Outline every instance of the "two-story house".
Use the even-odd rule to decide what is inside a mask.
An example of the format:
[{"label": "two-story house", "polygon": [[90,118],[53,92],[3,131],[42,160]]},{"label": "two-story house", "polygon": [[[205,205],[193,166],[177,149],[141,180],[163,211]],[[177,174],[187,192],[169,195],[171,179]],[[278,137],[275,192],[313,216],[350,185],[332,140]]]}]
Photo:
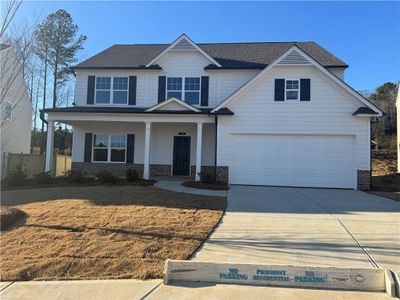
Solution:
[{"label": "two-story house", "polygon": [[[228,43],[197,44],[184,34],[171,44],[115,45],[73,67],[76,74],[75,107],[45,110],[51,134],[55,120],[73,125],[73,142],[72,167],[92,175],[103,168],[122,176],[127,168],[136,168],[146,178],[161,176],[192,176],[198,180],[201,169],[216,173],[218,180],[234,184],[365,189],[369,187],[370,171],[370,121],[383,113],[344,82],[345,63],[314,42]],[[49,133],[46,148],[52,149],[53,138]],[[50,170],[52,159],[49,151],[45,167]]]},{"label": "two-story house", "polygon": [[10,153],[20,153],[29,154],[31,149],[31,132],[33,107],[28,93],[28,89],[23,77],[23,67],[19,60],[14,47],[10,45],[0,44],[0,108],[1,112],[0,131],[0,178],[7,176],[7,155]]}]

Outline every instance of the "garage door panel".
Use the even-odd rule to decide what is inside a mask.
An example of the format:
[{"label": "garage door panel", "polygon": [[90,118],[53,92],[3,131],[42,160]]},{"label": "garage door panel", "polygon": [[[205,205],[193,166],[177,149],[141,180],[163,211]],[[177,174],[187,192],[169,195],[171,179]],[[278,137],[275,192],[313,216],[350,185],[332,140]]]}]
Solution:
[{"label": "garage door panel", "polygon": [[266,135],[262,134],[246,135],[238,134],[230,136],[230,165],[229,176],[231,184],[244,184],[290,186],[323,187],[354,188],[355,177],[354,136],[328,136],[306,135]]}]

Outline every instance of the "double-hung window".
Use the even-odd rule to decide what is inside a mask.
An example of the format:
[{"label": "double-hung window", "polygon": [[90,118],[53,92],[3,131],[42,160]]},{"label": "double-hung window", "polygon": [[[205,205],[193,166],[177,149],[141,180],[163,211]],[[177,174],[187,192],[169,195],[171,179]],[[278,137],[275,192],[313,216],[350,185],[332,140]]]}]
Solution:
[{"label": "double-hung window", "polygon": [[180,77],[170,77],[168,78],[167,79],[167,99],[174,97],[182,100],[182,78]]},{"label": "double-hung window", "polygon": [[199,105],[200,103],[200,78],[196,77],[188,77],[186,78],[185,79],[185,101],[190,104],[193,105]]},{"label": "double-hung window", "polygon": [[128,104],[128,77],[96,77],[96,104]]},{"label": "double-hung window", "polygon": [[299,100],[299,91],[300,89],[299,80],[286,80],[285,85],[285,92],[286,100]]},{"label": "double-hung window", "polygon": [[200,105],[200,77],[167,77],[167,88],[166,86],[167,93],[167,99],[174,97],[184,101],[192,105]]},{"label": "double-hung window", "polygon": [[93,162],[126,162],[126,135],[115,135],[99,134],[95,134],[93,141]]}]

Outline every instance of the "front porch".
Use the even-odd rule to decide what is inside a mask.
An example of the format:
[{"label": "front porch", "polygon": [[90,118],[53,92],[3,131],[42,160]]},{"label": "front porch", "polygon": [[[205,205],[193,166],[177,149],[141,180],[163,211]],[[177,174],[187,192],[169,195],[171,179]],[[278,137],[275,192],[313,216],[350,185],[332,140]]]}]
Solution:
[{"label": "front porch", "polygon": [[[217,181],[228,182],[228,168],[223,166],[215,166],[216,137],[215,116],[199,113],[187,115],[177,114],[148,114],[144,115],[132,114],[74,113],[48,112],[48,126],[47,149],[53,149],[54,129],[55,122],[60,122],[73,126],[72,169],[79,170],[88,175],[95,175],[98,171],[107,170],[119,177],[124,177],[126,169],[134,169],[146,179],[157,177],[169,177],[173,176],[200,179],[199,172],[204,171],[216,174]],[[53,151],[46,151],[46,170],[51,170]]]}]

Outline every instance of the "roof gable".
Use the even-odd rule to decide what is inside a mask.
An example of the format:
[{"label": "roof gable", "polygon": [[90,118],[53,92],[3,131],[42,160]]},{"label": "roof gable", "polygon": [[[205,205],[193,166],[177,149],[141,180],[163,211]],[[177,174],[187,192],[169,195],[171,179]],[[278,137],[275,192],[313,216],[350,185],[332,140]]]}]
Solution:
[{"label": "roof gable", "polygon": [[174,97],[172,97],[165,101],[159,103],[145,110],[146,112],[159,111],[186,111],[201,112],[200,110],[193,106],[192,106],[185,102],[181,100]]},{"label": "roof gable", "polygon": [[162,57],[167,53],[171,51],[197,51],[199,52],[208,59],[209,59],[211,63],[216,65],[221,68],[221,65],[213,58],[197,45],[187,36],[183,33],[178,39],[174,41],[171,45],[164,50],[158,55],[145,65],[147,66],[145,67],[149,67],[153,65]]},{"label": "roof gable", "polygon": [[307,60],[318,69],[336,83],[347,92],[353,96],[367,107],[377,113],[377,116],[382,116],[383,112],[377,107],[352,88],[342,80],[329,71],[310,56],[295,45],[291,46],[284,54],[277,58],[274,62],[269,65],[263,70],[237,90],[231,95],[214,108],[211,112],[216,112],[224,107],[236,99],[243,93],[252,87],[266,76],[270,72],[272,68],[279,64],[281,61],[286,59],[289,55],[293,55],[294,51],[296,56],[301,55],[303,60]]}]

